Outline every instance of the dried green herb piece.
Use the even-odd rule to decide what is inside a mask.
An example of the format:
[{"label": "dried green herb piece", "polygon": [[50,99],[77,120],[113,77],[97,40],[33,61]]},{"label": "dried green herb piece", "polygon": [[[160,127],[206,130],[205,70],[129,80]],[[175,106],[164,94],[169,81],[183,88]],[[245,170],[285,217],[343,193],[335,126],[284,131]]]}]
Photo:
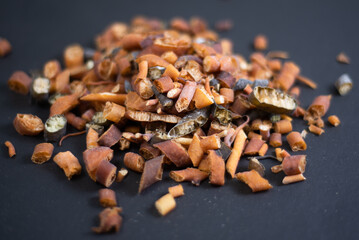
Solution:
[{"label": "dried green herb piece", "polygon": [[169,131],[168,135],[170,138],[174,138],[183,136],[193,132],[204,125],[207,121],[209,116],[209,108],[201,108],[203,109],[198,109],[190,113],[184,117]]},{"label": "dried green herb piece", "polygon": [[221,123],[219,124],[225,125],[229,124],[232,120],[232,112],[225,108],[225,107],[218,105],[215,102],[212,108],[212,113],[213,117],[215,117]]},{"label": "dried green herb piece", "polygon": [[164,72],[166,68],[164,67],[157,66],[153,67],[150,67],[148,70],[148,76],[151,80],[155,80],[161,77]]},{"label": "dried green herb piece", "polygon": [[257,108],[270,113],[286,114],[290,113],[295,110],[297,104],[295,99],[289,95],[285,93],[272,88],[266,87],[255,87],[252,92],[249,96],[249,100],[251,104],[255,105]]},{"label": "dried green herb piece", "polygon": [[49,96],[50,84],[50,80],[46,78],[42,77],[37,77],[39,78],[34,79],[32,83],[31,90],[31,95],[33,99],[37,102],[43,102],[47,100]]}]

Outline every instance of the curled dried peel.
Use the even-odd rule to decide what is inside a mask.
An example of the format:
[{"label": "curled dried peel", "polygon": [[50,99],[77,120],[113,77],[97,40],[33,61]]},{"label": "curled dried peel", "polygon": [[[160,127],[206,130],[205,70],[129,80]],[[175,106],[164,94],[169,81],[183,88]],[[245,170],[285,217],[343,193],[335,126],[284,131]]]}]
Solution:
[{"label": "curled dried peel", "polygon": [[180,137],[188,134],[195,131],[196,130],[201,127],[207,122],[209,115],[209,109],[207,108],[201,108],[203,109],[193,111],[193,112],[187,115],[180,120],[177,125],[176,125],[169,131],[168,136],[171,138]]},{"label": "curled dried peel", "polygon": [[180,121],[180,118],[174,115],[161,115],[153,113],[148,112],[138,111],[127,110],[126,115],[126,117],[132,120],[142,122],[154,122],[159,121],[169,123],[176,123]]},{"label": "curled dried peel", "polygon": [[258,108],[265,111],[273,113],[281,113],[285,114],[294,111],[297,105],[296,100],[287,94],[279,91],[275,89],[267,87],[255,87],[249,97],[249,101]]}]

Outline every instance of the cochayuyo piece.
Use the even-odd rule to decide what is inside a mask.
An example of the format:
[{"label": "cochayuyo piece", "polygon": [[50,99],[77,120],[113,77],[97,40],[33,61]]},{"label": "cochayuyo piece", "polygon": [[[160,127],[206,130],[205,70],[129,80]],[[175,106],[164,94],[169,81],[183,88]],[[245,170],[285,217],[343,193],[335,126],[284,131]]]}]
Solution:
[{"label": "cochayuyo piece", "polygon": [[[292,155],[292,151],[304,151],[307,147],[300,129],[295,129],[293,122],[301,118],[308,122],[310,131],[319,135],[324,132],[324,118],[329,109],[332,95],[317,96],[309,107],[301,104],[300,97],[301,87],[315,89],[318,85],[308,78],[299,75],[302,69],[292,61],[288,61],[288,53],[282,51],[254,52],[248,61],[242,56],[233,52],[232,42],[227,39],[222,39],[214,32],[208,29],[206,22],[199,18],[193,18],[189,21],[179,18],[172,19],[167,30],[160,20],[137,17],[129,25],[117,22],[112,24],[96,37],[96,49],[88,49],[74,43],[64,49],[63,65],[57,60],[50,60],[44,64],[42,73],[32,77],[21,71],[16,71],[10,77],[8,82],[10,89],[21,94],[31,93],[36,103],[48,102],[50,106],[48,120],[29,114],[17,114],[13,122],[16,131],[22,135],[37,135],[44,131],[45,141],[55,142],[65,135],[67,130],[74,132],[86,129],[86,148],[80,161],[84,163],[88,176],[94,181],[106,187],[126,181],[126,174],[141,175],[138,188],[139,194],[162,179],[164,165],[172,165],[169,175],[175,182],[189,182],[197,186],[203,181],[208,181],[213,185],[221,186],[231,179],[226,178],[226,174],[247,184],[254,192],[267,190],[273,187],[264,177],[266,171],[260,160],[269,158],[265,154],[275,148],[275,157],[282,164],[273,166],[271,170],[276,173],[282,171],[287,175],[283,180],[283,185],[305,180],[304,173],[307,159],[306,155]],[[120,208],[116,208],[116,196],[112,190],[102,189],[100,193],[100,203],[107,208],[100,215],[100,227],[92,229],[98,233],[119,230],[122,220]],[[77,158],[71,152],[62,150],[53,158],[69,179],[82,171]],[[162,216],[176,207],[174,198],[184,194],[182,184],[171,188],[168,192],[154,204]],[[54,146],[50,143],[42,143],[35,146],[32,161],[39,164],[47,161],[51,158]],[[347,94],[353,85],[348,75],[342,75],[336,84],[340,95]],[[269,48],[268,41],[264,35],[258,35],[253,42],[254,50],[263,51]],[[238,172],[237,167],[244,155],[250,155],[249,171]],[[132,152],[122,153],[120,161],[111,161],[118,151],[125,151],[131,147]],[[327,120],[337,127],[341,121],[333,114]],[[277,148],[289,145],[291,149]]]}]

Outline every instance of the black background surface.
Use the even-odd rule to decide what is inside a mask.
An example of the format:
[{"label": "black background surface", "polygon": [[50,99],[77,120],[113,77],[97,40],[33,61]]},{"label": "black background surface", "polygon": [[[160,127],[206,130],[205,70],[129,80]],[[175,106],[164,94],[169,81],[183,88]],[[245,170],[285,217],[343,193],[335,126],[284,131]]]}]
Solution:
[{"label": "black background surface", "polygon": [[[0,96],[1,106],[0,129],[1,155],[0,164],[0,239],[93,239],[97,238],[148,239],[303,239],[359,239],[359,217],[358,202],[359,191],[358,156],[359,146],[357,81],[359,74],[358,64],[359,60],[359,1],[354,1],[197,1],[90,1],[0,1],[0,35],[9,39],[13,46],[13,53],[0,61]],[[166,217],[160,217],[154,207],[154,201],[167,192],[168,187],[174,185],[165,171],[163,181],[151,187],[141,195],[137,194],[140,175],[131,171],[125,182],[112,185],[117,194],[119,205],[124,208],[124,222],[120,234],[96,236],[89,229],[98,224],[97,214],[103,209],[98,205],[97,191],[101,186],[93,182],[83,170],[81,175],[68,182],[61,169],[51,160],[43,165],[34,165],[30,159],[34,146],[42,141],[42,137],[25,137],[18,135],[11,125],[16,113],[33,113],[46,120],[48,109],[30,104],[29,98],[13,93],[7,88],[6,81],[14,70],[40,69],[47,60],[55,58],[61,60],[62,51],[66,45],[77,42],[85,46],[93,46],[93,37],[114,21],[129,22],[132,17],[139,14],[156,17],[167,20],[175,16],[189,17],[197,14],[208,20],[212,27],[216,20],[228,18],[234,21],[234,30],[221,35],[233,39],[235,51],[248,57],[252,50],[250,44],[255,34],[262,33],[268,36],[270,50],[284,50],[289,52],[292,59],[301,67],[302,73],[319,83],[319,88],[315,91],[303,86],[301,100],[306,108],[316,95],[333,93],[333,101],[328,114],[337,114],[343,122],[338,128],[326,126],[324,134],[320,137],[310,134],[306,137],[308,161],[305,182],[286,186],[280,184],[284,174],[270,174],[270,166],[277,164],[269,159],[263,161],[267,168],[267,177],[274,188],[266,192],[254,194],[242,183],[228,178],[224,187],[212,187],[206,181],[198,188],[184,182],[185,196],[177,199],[177,208]],[[339,97],[332,84],[343,73],[349,73],[354,81],[354,90],[345,97]],[[84,136],[79,136],[65,141],[62,147],[56,147],[55,153],[70,150],[82,161],[81,153],[85,148]],[[341,50],[349,54],[352,60],[352,65],[339,65],[334,59]],[[9,160],[4,144],[5,139],[12,141],[17,149],[17,157]],[[300,131],[306,127],[303,121],[296,121],[294,129]],[[238,170],[243,171],[247,166],[247,160],[242,159]],[[113,161],[119,166],[123,161],[117,152]]]}]

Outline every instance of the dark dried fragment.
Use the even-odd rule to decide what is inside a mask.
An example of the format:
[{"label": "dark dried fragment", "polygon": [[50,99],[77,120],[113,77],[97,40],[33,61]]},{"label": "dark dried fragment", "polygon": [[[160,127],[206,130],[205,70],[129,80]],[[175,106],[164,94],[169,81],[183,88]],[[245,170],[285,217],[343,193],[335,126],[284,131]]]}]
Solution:
[{"label": "dark dried fragment", "polygon": [[161,150],[162,153],[172,162],[178,167],[184,167],[188,166],[192,163],[186,150],[182,145],[172,140],[168,140],[166,141],[154,144],[153,146],[156,147]]},{"label": "dark dried fragment", "polygon": [[113,124],[112,124],[106,132],[104,132],[98,140],[99,145],[109,147],[111,147],[117,143],[120,139],[122,134],[120,130]]},{"label": "dark dried fragment", "polygon": [[45,123],[44,135],[45,141],[50,142],[55,142],[59,140],[65,135],[66,131],[67,121],[65,116],[61,114],[62,115],[55,115],[49,118]]},{"label": "dark dried fragment", "polygon": [[138,192],[141,193],[142,191],[158,181],[162,180],[163,169],[164,155],[155,158],[147,161],[145,163],[144,169],[141,178]]},{"label": "dark dried fragment", "polygon": [[238,80],[233,87],[233,89],[234,91],[241,90],[241,91],[244,90],[247,85],[248,85],[252,86],[253,82],[252,81],[247,79],[242,78]]},{"label": "dark dried fragment", "polygon": [[251,170],[252,170],[252,169],[257,171],[263,178],[265,174],[265,168],[263,164],[258,161],[258,159],[253,157],[254,158],[250,158],[249,163],[248,169]]}]

